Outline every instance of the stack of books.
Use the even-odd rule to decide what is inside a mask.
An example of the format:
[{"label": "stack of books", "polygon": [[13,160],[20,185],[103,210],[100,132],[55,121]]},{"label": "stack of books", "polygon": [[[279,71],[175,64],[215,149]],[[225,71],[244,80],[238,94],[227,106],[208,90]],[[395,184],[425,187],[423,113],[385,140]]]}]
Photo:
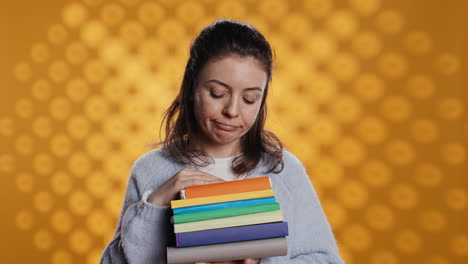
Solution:
[{"label": "stack of books", "polygon": [[262,258],[287,255],[287,246],[288,224],[284,222],[280,206],[276,201],[269,177],[263,177],[188,187],[181,191],[181,200],[170,201],[173,212],[173,216],[171,220],[174,226],[176,247],[167,247],[167,258],[168,264],[178,264],[200,262],[211,262],[235,260],[249,258]]}]

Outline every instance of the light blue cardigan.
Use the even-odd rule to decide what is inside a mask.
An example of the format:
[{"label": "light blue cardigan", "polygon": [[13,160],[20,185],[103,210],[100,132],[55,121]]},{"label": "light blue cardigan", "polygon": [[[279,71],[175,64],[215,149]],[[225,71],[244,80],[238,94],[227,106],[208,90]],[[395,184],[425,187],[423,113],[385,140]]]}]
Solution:
[{"label": "light blue cardigan", "polygon": [[[133,165],[127,188],[123,206],[114,238],[104,250],[100,263],[109,263],[162,264],[166,263],[166,248],[168,239],[173,236],[169,223],[170,207],[162,207],[146,202],[152,192],[186,166],[174,161],[164,154],[161,148],[148,152],[139,158]],[[312,264],[339,264],[344,263],[340,257],[332,231],[321,206],[318,198],[300,161],[288,151],[283,150],[284,170],[278,174],[264,174],[266,168],[261,164],[245,177],[252,178],[263,176],[270,176],[276,199],[280,203],[285,221],[289,222],[288,256],[265,258],[261,260],[261,264],[297,263]]]}]

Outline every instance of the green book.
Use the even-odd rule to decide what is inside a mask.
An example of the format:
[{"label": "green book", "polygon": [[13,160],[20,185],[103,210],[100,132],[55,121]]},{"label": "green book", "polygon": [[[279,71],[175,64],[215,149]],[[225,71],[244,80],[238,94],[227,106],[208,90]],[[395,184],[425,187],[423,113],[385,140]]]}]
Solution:
[{"label": "green book", "polygon": [[266,204],[256,205],[240,207],[223,209],[192,213],[187,214],[175,215],[172,221],[174,224],[191,222],[228,217],[244,215],[258,213],[271,211],[280,210],[280,206],[279,203],[270,203]]},{"label": "green book", "polygon": [[226,217],[222,218],[199,221],[174,224],[174,233],[190,232],[195,231],[223,228],[240,226],[260,224],[267,223],[279,222],[284,221],[281,210],[276,210],[274,211],[270,211],[258,213],[236,216]]}]

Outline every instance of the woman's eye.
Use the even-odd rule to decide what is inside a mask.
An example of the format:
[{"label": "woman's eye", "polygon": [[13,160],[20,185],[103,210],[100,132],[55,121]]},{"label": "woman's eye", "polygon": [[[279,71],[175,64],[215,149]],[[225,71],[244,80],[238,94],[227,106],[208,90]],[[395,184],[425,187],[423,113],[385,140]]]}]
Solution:
[{"label": "woman's eye", "polygon": [[223,97],[223,94],[219,94],[211,93],[209,94],[214,98],[219,98]]},{"label": "woman's eye", "polygon": [[243,98],[245,103],[250,104],[254,104],[255,102],[255,100],[249,100],[245,98]]}]

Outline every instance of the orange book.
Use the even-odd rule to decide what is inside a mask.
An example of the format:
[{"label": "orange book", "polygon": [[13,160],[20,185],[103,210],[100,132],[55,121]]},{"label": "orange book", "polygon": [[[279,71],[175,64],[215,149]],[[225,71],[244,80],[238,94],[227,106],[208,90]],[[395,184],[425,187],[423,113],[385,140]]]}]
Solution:
[{"label": "orange book", "polygon": [[270,178],[267,176],[262,177],[247,179],[217,183],[216,183],[186,187],[181,193],[181,199],[187,199],[198,198],[212,196],[231,194],[245,192],[255,191],[268,189],[272,188],[271,185]]}]

